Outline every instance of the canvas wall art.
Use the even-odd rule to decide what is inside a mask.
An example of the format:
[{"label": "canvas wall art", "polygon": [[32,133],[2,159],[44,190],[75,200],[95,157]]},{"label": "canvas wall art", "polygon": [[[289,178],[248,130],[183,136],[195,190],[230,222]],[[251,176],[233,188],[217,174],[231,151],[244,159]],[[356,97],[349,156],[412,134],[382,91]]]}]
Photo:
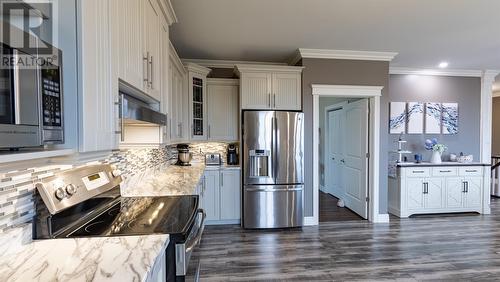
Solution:
[{"label": "canvas wall art", "polygon": [[424,132],[424,105],[423,103],[415,102],[409,102],[407,106],[407,133],[410,134],[423,134]]},{"label": "canvas wall art", "polygon": [[442,106],[442,133],[445,134],[458,134],[458,103],[443,103]]},{"label": "canvas wall art", "polygon": [[390,134],[400,134],[401,132],[405,132],[406,126],[406,103],[404,102],[391,102],[390,105],[390,117],[389,126]]},{"label": "canvas wall art", "polygon": [[428,134],[440,134],[441,132],[441,124],[442,112],[442,108],[440,103],[426,103],[425,118],[425,133]]}]

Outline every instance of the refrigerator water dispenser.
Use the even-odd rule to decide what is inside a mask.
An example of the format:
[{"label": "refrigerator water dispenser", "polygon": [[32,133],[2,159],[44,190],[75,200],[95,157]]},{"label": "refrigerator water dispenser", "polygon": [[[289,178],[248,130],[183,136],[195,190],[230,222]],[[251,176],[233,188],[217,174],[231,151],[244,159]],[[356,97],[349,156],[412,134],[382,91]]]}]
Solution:
[{"label": "refrigerator water dispenser", "polygon": [[268,150],[250,150],[249,153],[249,159],[250,173],[249,177],[254,178],[265,177],[269,177],[269,169],[268,165],[269,163],[270,151]]}]

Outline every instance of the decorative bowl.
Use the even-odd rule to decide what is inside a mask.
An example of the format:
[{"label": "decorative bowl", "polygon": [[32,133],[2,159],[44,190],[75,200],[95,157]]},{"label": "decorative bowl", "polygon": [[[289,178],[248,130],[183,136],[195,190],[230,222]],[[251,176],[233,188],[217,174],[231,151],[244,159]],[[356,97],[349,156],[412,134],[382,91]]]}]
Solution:
[{"label": "decorative bowl", "polygon": [[457,162],[462,163],[471,163],[473,160],[473,155],[469,155],[465,156],[466,155],[462,156],[458,156],[457,158]]}]

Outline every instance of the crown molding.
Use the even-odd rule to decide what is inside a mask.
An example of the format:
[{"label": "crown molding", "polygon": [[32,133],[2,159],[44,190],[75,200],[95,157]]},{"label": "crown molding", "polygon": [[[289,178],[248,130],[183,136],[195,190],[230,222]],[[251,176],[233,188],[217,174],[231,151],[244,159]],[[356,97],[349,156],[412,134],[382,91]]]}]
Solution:
[{"label": "crown molding", "polygon": [[186,72],[184,65],[178,55],[175,48],[170,40],[169,41],[170,47],[170,51],[169,53],[170,57],[170,61],[174,63],[173,64],[178,70],[180,72],[183,74],[187,73]]},{"label": "crown molding", "polygon": [[178,19],[173,8],[172,4],[170,0],[159,0],[161,10],[165,17],[169,26],[173,24],[178,22]]},{"label": "crown molding", "polygon": [[305,67],[299,66],[277,65],[259,65],[247,64],[239,65],[234,66],[239,74],[243,72],[250,72],[248,71],[257,72],[279,72],[298,73],[302,73],[303,68]]},{"label": "crown molding", "polygon": [[207,78],[207,85],[211,84],[216,85],[236,86],[239,86],[240,84],[240,80],[238,79],[219,78]]},{"label": "crown molding", "polygon": [[280,66],[284,66],[288,65],[286,63],[272,62],[245,61],[222,60],[195,59],[183,59],[181,60],[185,63],[194,63],[205,67],[214,68],[233,68],[237,66],[235,65],[261,65]]},{"label": "crown molding", "polygon": [[211,69],[194,63],[188,62],[186,63],[184,63],[184,64],[186,68],[189,72],[193,72],[198,73],[202,75],[209,75],[207,74],[211,72]]},{"label": "crown molding", "polygon": [[335,85],[315,84],[311,84],[312,91],[312,95],[326,96],[331,95],[337,96],[354,97],[364,97],[381,96],[384,86],[370,86],[348,85]]},{"label": "crown molding", "polygon": [[315,49],[299,48],[289,62],[290,65],[295,65],[300,59],[305,58],[333,59],[354,60],[382,61],[392,61],[398,53],[394,52],[388,52],[366,51],[344,50]]},{"label": "crown molding", "polygon": [[480,70],[471,70],[449,69],[444,70],[432,69],[411,68],[399,67],[390,67],[389,74],[408,75],[420,75],[441,76],[445,76],[468,77],[482,77],[484,72]]}]

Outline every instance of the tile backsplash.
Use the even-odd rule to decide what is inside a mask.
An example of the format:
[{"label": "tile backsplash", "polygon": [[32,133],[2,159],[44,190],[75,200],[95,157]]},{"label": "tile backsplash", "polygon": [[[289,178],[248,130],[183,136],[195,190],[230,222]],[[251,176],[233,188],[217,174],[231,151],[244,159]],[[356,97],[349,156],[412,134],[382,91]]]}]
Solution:
[{"label": "tile backsplash", "polygon": [[[57,173],[71,168],[90,164],[103,163],[116,165],[118,169],[122,171],[122,176],[125,178],[131,177],[142,172],[164,166],[177,159],[177,154],[175,145],[160,149],[132,149],[116,151],[112,152],[109,156],[101,160],[89,163],[77,163],[69,165],[65,164],[52,164],[39,167],[22,169],[10,172],[0,173],[0,233],[9,228],[31,221],[34,213],[33,198],[35,187],[35,183],[41,179],[52,176]],[[204,161],[204,157],[206,153],[220,153],[225,161],[227,143],[198,143],[190,145],[194,161]]]},{"label": "tile backsplash", "polygon": [[101,163],[114,164],[121,171],[124,178],[133,176],[147,169],[166,164],[173,156],[168,148],[162,149],[135,149],[115,151],[106,158],[102,160],[89,163],[78,163],[70,165],[59,165],[55,164],[34,168],[29,168],[6,173],[0,173],[0,233],[8,228],[31,221],[34,212],[33,199],[33,195],[35,188],[35,183],[41,179],[52,176],[56,173],[72,168],[89,164]]}]

